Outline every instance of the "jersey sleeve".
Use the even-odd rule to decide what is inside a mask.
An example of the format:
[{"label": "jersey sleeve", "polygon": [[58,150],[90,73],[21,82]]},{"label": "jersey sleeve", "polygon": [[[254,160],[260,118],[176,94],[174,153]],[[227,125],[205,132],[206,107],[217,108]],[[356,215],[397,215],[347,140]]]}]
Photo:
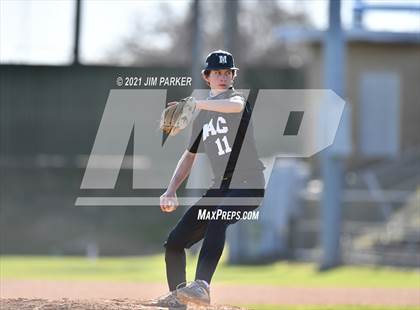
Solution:
[{"label": "jersey sleeve", "polygon": [[238,97],[243,100],[244,104],[246,101],[246,99],[242,93],[238,91],[234,90],[230,93],[229,97],[231,97],[229,98]]},{"label": "jersey sleeve", "polygon": [[203,132],[201,118],[201,111],[196,117],[193,122],[188,145],[187,148],[189,152],[194,153],[204,153],[204,150],[202,140],[202,136]]}]

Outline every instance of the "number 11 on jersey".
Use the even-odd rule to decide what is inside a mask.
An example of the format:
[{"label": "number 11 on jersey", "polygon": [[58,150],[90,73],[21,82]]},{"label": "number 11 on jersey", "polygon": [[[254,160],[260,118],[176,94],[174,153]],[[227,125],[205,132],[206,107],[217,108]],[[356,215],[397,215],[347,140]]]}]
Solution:
[{"label": "number 11 on jersey", "polygon": [[[230,153],[232,150],[228,143],[227,136],[224,136],[220,142],[220,138],[217,138],[217,140],[215,142],[218,148],[218,154],[219,156],[223,155],[227,153]],[[222,140],[223,142],[224,146],[224,150],[221,142]]]}]

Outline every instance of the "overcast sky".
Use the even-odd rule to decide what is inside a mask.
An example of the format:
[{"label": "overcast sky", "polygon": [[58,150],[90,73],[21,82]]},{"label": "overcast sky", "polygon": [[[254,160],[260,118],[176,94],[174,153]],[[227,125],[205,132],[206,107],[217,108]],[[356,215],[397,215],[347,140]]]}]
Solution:
[{"label": "overcast sky", "polygon": [[[72,54],[75,6],[75,0],[0,0],[0,63],[66,64],[72,62]],[[154,22],[159,14],[159,1],[145,0],[106,1],[98,0],[84,0],[82,12],[81,57],[83,63],[98,63],[103,62],[108,52],[114,48],[122,39],[130,34],[133,28],[133,24],[138,17],[147,22]],[[375,12],[367,13],[365,17],[365,27],[371,30],[404,31],[420,31],[420,12]],[[327,21],[327,0],[319,0],[297,1],[291,0],[277,0],[286,9],[292,11],[305,11],[317,29],[325,29]],[[347,28],[351,27],[353,0],[342,0],[342,11],[343,25]],[[190,4],[190,0],[166,1],[166,3],[175,9],[180,19],[184,17]],[[365,2],[396,4],[406,3],[419,6],[419,0],[379,0],[375,1],[365,0]],[[254,0],[245,0],[249,2]]]}]

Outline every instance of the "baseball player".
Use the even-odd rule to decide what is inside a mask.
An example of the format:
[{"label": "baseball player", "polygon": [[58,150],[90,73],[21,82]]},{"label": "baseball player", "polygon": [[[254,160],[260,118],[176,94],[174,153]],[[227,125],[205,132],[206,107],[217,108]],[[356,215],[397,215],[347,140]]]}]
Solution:
[{"label": "baseball player", "polygon": [[[252,107],[232,86],[238,70],[234,64],[233,56],[226,51],[216,50],[207,56],[202,76],[211,89],[206,100],[200,100],[189,97],[177,103],[171,103],[162,115],[161,128],[172,136],[184,128],[195,110],[199,111],[192,124],[192,131],[188,146],[179,161],[165,193],[160,198],[160,207],[163,212],[174,212],[178,206],[176,191],[189,174],[197,153],[201,152],[206,154],[210,161],[214,176],[213,185],[201,199],[208,197],[217,197],[216,205],[204,206],[199,203],[189,208],[171,231],[164,245],[167,279],[170,292],[154,300],[150,304],[163,307],[182,307],[188,303],[203,305],[210,305],[210,284],[225,245],[226,228],[238,221],[238,217],[232,218],[199,219],[199,210],[247,211],[256,209],[259,205],[247,206],[234,206],[224,203],[224,198],[237,197],[246,193],[252,193],[251,197],[263,197],[265,183],[263,174],[264,166],[258,158],[254,138],[251,117]],[[196,271],[195,280],[189,283],[186,282],[186,258],[185,249],[203,239]],[[238,161],[239,150],[244,159]],[[231,185],[241,185],[239,189]]]}]

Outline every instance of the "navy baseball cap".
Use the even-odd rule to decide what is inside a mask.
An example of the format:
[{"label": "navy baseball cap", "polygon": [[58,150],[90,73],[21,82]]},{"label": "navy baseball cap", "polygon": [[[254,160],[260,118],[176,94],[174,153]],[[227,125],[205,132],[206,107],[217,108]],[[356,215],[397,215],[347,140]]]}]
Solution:
[{"label": "navy baseball cap", "polygon": [[213,70],[226,69],[239,70],[239,68],[235,67],[234,63],[234,59],[231,53],[222,50],[218,50],[212,52],[207,56],[205,64],[205,68],[202,70]]}]

